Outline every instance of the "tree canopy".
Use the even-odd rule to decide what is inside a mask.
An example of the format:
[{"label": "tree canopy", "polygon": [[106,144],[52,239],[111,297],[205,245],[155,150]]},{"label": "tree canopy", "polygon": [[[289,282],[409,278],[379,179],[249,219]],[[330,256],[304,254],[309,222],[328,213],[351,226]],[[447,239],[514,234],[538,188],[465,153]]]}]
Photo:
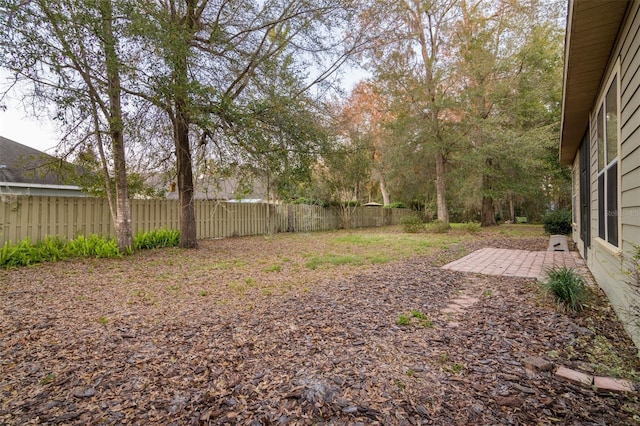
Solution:
[{"label": "tree canopy", "polygon": [[[62,132],[60,152],[94,170],[105,190],[98,190],[95,181],[87,184],[109,198],[121,248],[130,245],[128,199],[132,196],[158,196],[172,183],[177,185],[181,209],[181,246],[196,247],[194,195],[201,188],[230,176],[246,185],[259,180],[267,189],[269,200],[317,199],[338,202],[402,202],[446,223],[452,220],[478,220],[487,226],[495,224],[496,216],[539,215],[550,206],[567,206],[570,176],[557,162],[556,147],[561,104],[562,34],[560,2],[533,0],[406,0],[352,1],[336,0],[184,0],[178,1],[78,0],[0,0],[0,66],[14,77],[0,87],[5,94],[19,87],[27,101],[51,111]],[[354,68],[364,68],[370,76],[347,90],[339,81]]]}]

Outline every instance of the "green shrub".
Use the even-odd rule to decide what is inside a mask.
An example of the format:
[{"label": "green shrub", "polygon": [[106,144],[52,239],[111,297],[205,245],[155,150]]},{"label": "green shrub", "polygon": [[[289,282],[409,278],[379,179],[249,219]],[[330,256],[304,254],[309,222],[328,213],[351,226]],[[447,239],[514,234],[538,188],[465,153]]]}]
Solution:
[{"label": "green shrub", "polygon": [[2,249],[0,252],[0,266],[6,268],[19,266],[23,266],[44,261],[39,259],[39,254],[26,238],[16,244],[12,244],[11,242],[5,242]]},{"label": "green shrub", "polygon": [[479,223],[475,222],[464,222],[460,227],[464,232],[472,234],[475,234],[481,231],[481,226]]},{"label": "green shrub", "polygon": [[449,224],[444,222],[440,220],[435,220],[428,225],[428,230],[429,232],[438,233],[447,233],[451,228]]},{"label": "green shrub", "polygon": [[65,241],[57,237],[47,237],[33,244],[27,239],[21,241],[15,244],[8,242],[5,243],[0,251],[0,267],[5,268],[24,266],[50,261],[57,261],[63,259],[74,257],[89,257],[106,258],[121,257],[122,255],[118,249],[116,241],[112,238],[106,239],[97,235],[92,234],[87,238],[80,236],[73,240]]},{"label": "green shrub", "polygon": [[401,218],[400,223],[403,227],[404,232],[411,233],[417,233],[422,231],[425,229],[425,225],[422,220],[417,214],[412,215]]},{"label": "green shrub", "polygon": [[583,310],[584,306],[587,302],[589,298],[589,293],[586,287],[583,277],[570,268],[564,267],[556,267],[546,270],[547,280],[542,283],[544,287],[554,299],[556,302],[561,304],[570,310],[575,312]]},{"label": "green shrub", "polygon": [[404,203],[400,202],[392,202],[392,203],[385,205],[384,208],[391,208],[406,209],[407,207]]},{"label": "green shrub", "polygon": [[169,230],[165,228],[159,229],[147,232],[140,232],[133,238],[134,249],[138,250],[141,249],[148,249],[178,246],[180,239],[180,232],[176,230]]},{"label": "green shrub", "polygon": [[552,235],[570,235],[572,232],[572,222],[571,211],[567,210],[557,210],[548,213],[544,216],[543,220],[543,224],[545,232]]},{"label": "green shrub", "polygon": [[68,241],[66,245],[66,250],[68,254],[68,257],[87,257],[106,258],[121,257],[122,253],[118,249],[116,240],[113,238],[105,238],[92,233],[88,238],[79,235],[76,239]]}]

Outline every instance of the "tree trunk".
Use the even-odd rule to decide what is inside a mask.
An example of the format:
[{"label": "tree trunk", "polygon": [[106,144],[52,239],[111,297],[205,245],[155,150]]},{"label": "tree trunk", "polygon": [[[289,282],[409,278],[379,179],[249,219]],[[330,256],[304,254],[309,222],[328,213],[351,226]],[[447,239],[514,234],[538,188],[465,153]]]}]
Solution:
[{"label": "tree trunk", "polygon": [[295,232],[295,224],[294,226],[295,214],[294,209],[292,205],[288,205],[290,206],[287,206],[287,225],[286,232]]},{"label": "tree trunk", "polygon": [[437,203],[437,219],[445,224],[449,224],[449,216],[446,198],[445,169],[445,156],[441,153],[437,153],[436,156],[436,182],[435,180]]},{"label": "tree trunk", "polygon": [[484,227],[497,226],[495,218],[495,208],[493,198],[485,196],[482,199],[482,205],[481,226]]},{"label": "tree trunk", "polygon": [[194,199],[194,191],[191,150],[189,138],[188,121],[186,117],[185,104],[181,99],[176,99],[175,105],[174,141],[176,147],[177,169],[177,179],[179,196],[180,216],[180,248],[197,248],[196,229]]},{"label": "tree trunk", "polygon": [[509,209],[510,219],[511,223],[515,223],[515,209],[513,199],[513,194],[511,193],[509,193]]},{"label": "tree trunk", "polygon": [[[189,137],[189,126],[191,118],[189,114],[189,101],[188,88],[189,84],[188,59],[190,47],[186,39],[175,45],[172,59],[174,91],[173,97],[174,105],[173,125],[174,129],[174,142],[176,150],[177,168],[177,180],[179,196],[180,214],[180,248],[197,248],[194,195],[192,154]],[[195,1],[187,0],[185,16],[180,25],[184,25],[192,37],[195,24]]]},{"label": "tree trunk", "polygon": [[380,179],[380,189],[383,199],[383,203],[385,206],[391,204],[390,195],[386,187],[386,185],[384,179]]},{"label": "tree trunk", "polygon": [[[492,187],[491,180],[491,176],[486,173],[483,173],[482,180],[482,188],[483,193],[481,219],[481,226],[484,227],[497,226],[495,218],[495,205],[492,196],[486,194],[491,194]],[[486,167],[489,169],[493,168],[493,162],[492,158],[487,158],[485,161]]]},{"label": "tree trunk", "polygon": [[380,191],[382,195],[383,199],[383,204],[385,205],[389,205],[391,201],[390,200],[390,195],[388,189],[387,191],[386,182],[381,171],[377,169],[375,169],[375,178],[379,181]]},{"label": "tree trunk", "polygon": [[111,0],[102,0],[100,4],[102,13],[105,56],[105,66],[107,77],[109,105],[109,130],[111,138],[114,161],[114,174],[116,194],[116,210],[115,227],[117,244],[120,251],[125,253],[133,247],[133,241],[130,216],[131,216],[127,182],[125,148],[124,143],[121,101],[121,90],[119,69],[120,65],[115,46],[112,24],[113,16]]}]

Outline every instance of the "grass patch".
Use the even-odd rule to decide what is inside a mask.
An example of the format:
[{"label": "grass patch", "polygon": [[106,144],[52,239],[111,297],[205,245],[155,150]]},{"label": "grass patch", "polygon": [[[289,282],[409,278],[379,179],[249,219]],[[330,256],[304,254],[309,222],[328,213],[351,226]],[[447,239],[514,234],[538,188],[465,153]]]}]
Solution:
[{"label": "grass patch", "polygon": [[475,234],[479,233],[482,229],[480,224],[477,222],[464,222],[466,223],[457,224],[453,224],[451,225],[453,229],[457,229],[462,231],[463,232],[471,234]]},{"label": "grass patch", "polygon": [[283,269],[282,268],[280,265],[274,264],[275,265],[271,265],[263,270],[266,272],[279,272]]},{"label": "grass patch", "polygon": [[328,265],[337,266],[350,264],[351,265],[362,265],[364,261],[363,257],[359,256],[351,255],[338,255],[330,253],[328,254],[312,256],[305,263],[305,267],[309,269],[314,270],[321,266]]},{"label": "grass patch", "polygon": [[418,310],[413,310],[407,314],[400,314],[396,320],[396,325],[405,327],[409,326],[415,323],[416,324],[421,327],[429,328],[433,328],[434,324],[428,317],[427,315]]},{"label": "grass patch", "polygon": [[366,259],[372,264],[382,264],[390,262],[392,259],[390,256],[382,254],[372,254],[374,255],[370,255],[366,256]]},{"label": "grass patch", "polygon": [[239,259],[231,259],[213,263],[208,269],[217,270],[230,270],[243,267],[247,265],[246,261]]},{"label": "grass patch", "polygon": [[379,234],[371,234],[353,233],[355,234],[343,235],[339,236],[333,239],[334,242],[344,244],[362,245],[366,245],[382,243],[388,241],[388,236],[383,235]]},{"label": "grass patch", "polygon": [[452,229],[450,224],[444,222],[439,220],[434,220],[434,221],[428,224],[426,228],[428,232],[439,234],[447,233]]},{"label": "grass patch", "polygon": [[49,373],[43,377],[39,382],[40,385],[46,385],[52,382],[56,379],[56,375],[53,373]]},{"label": "grass patch", "polygon": [[404,314],[400,314],[397,319],[395,323],[399,326],[409,326],[411,323],[411,317],[408,315]]}]

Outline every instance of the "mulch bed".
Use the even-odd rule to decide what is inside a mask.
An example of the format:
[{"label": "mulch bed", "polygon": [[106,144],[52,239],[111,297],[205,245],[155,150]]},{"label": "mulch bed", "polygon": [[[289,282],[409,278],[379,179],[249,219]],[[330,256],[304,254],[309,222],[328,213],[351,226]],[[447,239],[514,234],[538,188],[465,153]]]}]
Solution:
[{"label": "mulch bed", "polygon": [[[432,425],[559,424],[578,425],[633,424],[640,407],[634,395],[606,395],[556,379],[551,372],[527,373],[522,362],[527,356],[541,356],[568,367],[590,369],[594,361],[587,350],[598,335],[606,337],[617,357],[636,368],[635,350],[601,294],[591,311],[576,317],[561,312],[540,296],[534,280],[520,278],[479,276],[441,270],[438,266],[473,249],[491,245],[504,248],[545,250],[547,239],[502,239],[449,247],[429,257],[362,268],[341,278],[339,267],[330,275],[313,275],[305,285],[281,294],[248,294],[234,298],[197,297],[198,287],[186,295],[182,292],[171,298],[171,280],[181,283],[192,280],[187,264],[176,264],[163,294],[143,291],[146,276],[128,274],[129,260],[67,262],[0,272],[0,391],[0,424],[92,424],[295,425],[330,424]],[[462,313],[442,313],[449,301],[462,293],[480,300]],[[220,244],[229,250],[244,239],[200,244],[203,248],[183,256],[207,257]],[[171,250],[165,254],[137,255],[137,262],[161,262],[148,268],[158,268],[179,257]],[[398,316],[414,311],[426,315],[431,323],[413,317],[409,325],[397,325]]]}]

